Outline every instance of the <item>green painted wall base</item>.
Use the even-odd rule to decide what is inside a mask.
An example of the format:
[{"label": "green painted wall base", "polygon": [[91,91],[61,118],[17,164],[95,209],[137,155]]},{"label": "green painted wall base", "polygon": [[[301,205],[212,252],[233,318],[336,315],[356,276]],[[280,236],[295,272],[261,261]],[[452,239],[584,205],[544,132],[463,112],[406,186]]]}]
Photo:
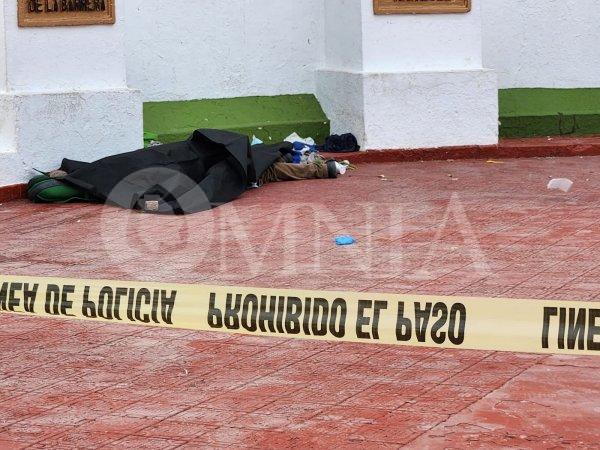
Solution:
[{"label": "green painted wall base", "polygon": [[500,90],[499,94],[500,110],[500,137],[524,137],[562,135],[571,135],[578,136],[594,134],[600,134],[600,88],[566,89],[525,88]]},{"label": "green painted wall base", "polygon": [[264,97],[247,97],[224,99],[213,99],[186,101],[152,102],[144,104],[144,131],[156,134],[160,142],[169,143],[187,139],[194,130],[200,128],[212,128],[234,131],[250,136],[255,135],[266,143],[279,142],[293,132],[297,132],[301,137],[312,137],[318,142],[323,142],[329,134],[330,124],[315,96],[310,94]]}]

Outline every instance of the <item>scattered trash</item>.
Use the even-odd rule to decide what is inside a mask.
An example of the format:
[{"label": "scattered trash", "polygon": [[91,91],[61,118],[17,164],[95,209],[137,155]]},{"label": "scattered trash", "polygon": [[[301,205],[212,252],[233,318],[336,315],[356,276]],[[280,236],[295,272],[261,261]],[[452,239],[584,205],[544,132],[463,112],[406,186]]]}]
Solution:
[{"label": "scattered trash", "polygon": [[569,179],[563,178],[560,178],[556,179],[551,179],[547,187],[548,190],[559,190],[568,193],[571,189],[574,183]]},{"label": "scattered trash", "polygon": [[149,132],[144,132],[143,135],[144,147],[149,147],[152,142],[157,141],[158,141],[159,137],[157,133]]},{"label": "scattered trash", "polygon": [[345,165],[336,161],[334,161],[335,163],[337,174],[342,175],[344,175],[346,172],[348,168],[349,167]]},{"label": "scattered trash", "polygon": [[77,220],[77,223],[80,223],[81,221],[82,220]]},{"label": "scattered trash", "polygon": [[356,239],[351,236],[337,236],[335,240],[336,245],[341,246],[345,246],[352,245],[356,243]]},{"label": "scattered trash", "polygon": [[265,143],[254,135],[252,137],[251,146],[259,145]]},{"label": "scattered trash", "polygon": [[493,160],[490,160],[486,161],[486,163],[491,164],[504,164],[504,162],[500,161]]},{"label": "scattered trash", "polygon": [[308,146],[314,146],[315,142],[313,138],[307,137],[309,138],[303,138],[299,136],[296,132],[294,132],[286,138],[283,141],[288,142],[293,144],[297,142],[304,144]]},{"label": "scattered trash", "polygon": [[357,170],[357,166],[353,164],[349,161],[348,160],[344,160],[338,163],[346,167],[347,170]]},{"label": "scattered trash", "polygon": [[285,142],[293,143],[292,163],[299,164],[314,163],[316,158],[317,147],[313,138],[303,138],[294,132],[285,139]]},{"label": "scattered trash", "polygon": [[159,135],[155,133],[149,132],[144,132],[143,136],[144,142],[144,148],[159,146],[164,144],[157,139],[159,139]]}]

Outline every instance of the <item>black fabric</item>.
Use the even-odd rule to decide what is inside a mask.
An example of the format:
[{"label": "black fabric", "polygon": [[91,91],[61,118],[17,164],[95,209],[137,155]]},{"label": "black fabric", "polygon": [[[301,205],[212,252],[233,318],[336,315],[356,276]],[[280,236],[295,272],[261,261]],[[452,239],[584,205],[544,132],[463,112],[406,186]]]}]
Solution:
[{"label": "black fabric", "polygon": [[230,201],[241,195],[249,184],[257,180],[267,168],[281,156],[280,150],[286,151],[288,144],[250,146],[247,136],[226,131],[202,129],[195,131],[187,141],[157,146],[104,158],[92,163],[86,163],[64,159],[60,168],[69,174],[63,180],[80,188],[99,200],[132,209],[140,209],[160,213],[185,214],[203,211]]},{"label": "black fabric", "polygon": [[324,145],[318,147],[319,151],[332,153],[355,152],[359,151],[360,147],[355,136],[350,133],[339,135],[332,135],[327,138]]},{"label": "black fabric", "polygon": [[273,144],[272,145],[260,144],[251,147],[251,153],[258,180],[267,168],[284,155],[291,154],[293,151],[293,144],[285,142],[281,143]]},{"label": "black fabric", "polygon": [[337,168],[336,163],[334,160],[330,160],[325,164],[327,164],[328,174],[329,178],[337,178]]}]

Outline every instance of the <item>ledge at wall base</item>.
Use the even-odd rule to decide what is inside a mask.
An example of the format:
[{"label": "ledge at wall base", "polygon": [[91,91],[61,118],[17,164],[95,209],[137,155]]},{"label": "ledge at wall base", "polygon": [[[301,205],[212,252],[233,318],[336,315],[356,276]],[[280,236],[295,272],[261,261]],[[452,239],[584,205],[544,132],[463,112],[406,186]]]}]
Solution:
[{"label": "ledge at wall base", "polygon": [[[502,139],[498,145],[449,147],[428,149],[395,150],[374,150],[350,153],[323,153],[323,157],[341,160],[346,159],[355,164],[376,163],[411,162],[428,160],[469,159],[514,158],[600,156],[600,135],[583,137],[555,137],[508,139]],[[26,198],[26,184],[17,184],[6,186],[0,186],[0,203],[19,199]]]},{"label": "ledge at wall base", "polygon": [[555,88],[517,88],[499,90],[500,128],[500,137],[505,138],[514,138],[555,135],[568,136],[587,136],[600,133],[600,88],[559,89]]},{"label": "ledge at wall base", "polygon": [[518,138],[501,139],[499,145],[446,147],[423,149],[408,149],[370,150],[361,152],[349,153],[323,154],[324,157],[340,160],[346,159],[355,164],[366,163],[407,162],[430,160],[510,158],[553,157],[596,156],[600,155],[600,135],[583,137],[568,137],[562,136],[554,137]]},{"label": "ledge at wall base", "polygon": [[6,202],[23,198],[26,198],[27,186],[26,184],[14,184],[16,185],[0,186],[0,203]]},{"label": "ledge at wall base", "polygon": [[266,143],[280,142],[293,132],[297,132],[302,137],[312,137],[318,142],[323,142],[330,133],[330,124],[315,96],[311,94],[288,95],[181,101],[155,102],[143,103],[144,131],[156,134],[159,142],[167,143],[185,140],[198,128],[213,128],[245,134],[251,138],[253,134]]}]

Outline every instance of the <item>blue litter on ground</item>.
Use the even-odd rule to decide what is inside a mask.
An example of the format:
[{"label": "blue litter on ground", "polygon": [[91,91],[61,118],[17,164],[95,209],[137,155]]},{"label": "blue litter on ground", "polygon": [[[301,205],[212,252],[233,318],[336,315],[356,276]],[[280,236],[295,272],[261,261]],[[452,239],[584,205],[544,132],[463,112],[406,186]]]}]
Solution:
[{"label": "blue litter on ground", "polygon": [[336,245],[341,246],[343,246],[352,245],[356,243],[356,239],[351,236],[337,236],[335,240]]}]

